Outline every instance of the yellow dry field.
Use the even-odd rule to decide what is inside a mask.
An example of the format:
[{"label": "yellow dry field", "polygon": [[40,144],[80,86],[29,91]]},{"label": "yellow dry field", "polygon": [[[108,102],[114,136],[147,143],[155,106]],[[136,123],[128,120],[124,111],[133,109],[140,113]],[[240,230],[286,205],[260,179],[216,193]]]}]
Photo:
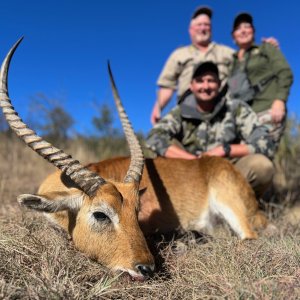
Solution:
[{"label": "yellow dry field", "polygon": [[[150,246],[156,258],[157,272],[154,278],[145,282],[134,282],[126,275],[117,276],[108,272],[105,268],[76,251],[65,233],[51,226],[41,214],[21,209],[16,200],[17,195],[24,193],[34,193],[45,176],[55,169],[29,149],[21,142],[11,138],[1,137],[0,148],[0,299],[190,299],[300,299],[300,231],[299,222],[300,208],[296,206],[291,208],[283,207],[278,203],[266,209],[271,222],[278,228],[261,234],[259,240],[241,242],[224,226],[217,231],[215,237],[200,238],[191,234],[174,237],[163,237],[157,236],[149,238]],[[84,163],[98,159],[78,144],[74,147],[70,146],[68,150],[72,155]]]}]

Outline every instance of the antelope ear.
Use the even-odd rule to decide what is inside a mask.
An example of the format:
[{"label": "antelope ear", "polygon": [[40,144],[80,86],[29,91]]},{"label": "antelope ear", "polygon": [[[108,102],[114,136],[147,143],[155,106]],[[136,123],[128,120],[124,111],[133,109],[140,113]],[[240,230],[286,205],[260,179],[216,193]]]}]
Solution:
[{"label": "antelope ear", "polygon": [[64,210],[79,210],[83,202],[83,195],[81,194],[76,197],[72,196],[67,197],[67,198],[51,200],[43,196],[31,194],[23,194],[17,197],[17,199],[20,205],[34,210],[49,213],[51,213]]}]

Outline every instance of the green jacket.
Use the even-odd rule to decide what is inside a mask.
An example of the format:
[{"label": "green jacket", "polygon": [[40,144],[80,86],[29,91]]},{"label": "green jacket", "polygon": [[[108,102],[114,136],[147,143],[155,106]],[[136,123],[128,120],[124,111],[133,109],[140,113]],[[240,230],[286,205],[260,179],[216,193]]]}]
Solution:
[{"label": "green jacket", "polygon": [[261,81],[274,75],[274,77],[263,87],[262,91],[257,93],[254,97],[253,101],[249,103],[254,111],[257,113],[271,108],[272,104],[275,99],[279,99],[286,102],[289,94],[289,91],[293,81],[293,75],[289,65],[285,58],[279,49],[268,43],[264,43],[259,46],[254,45],[246,51],[243,61],[239,61],[235,52],[230,74],[233,74],[238,68],[245,69],[246,72],[252,86],[261,82]]},{"label": "green jacket", "polygon": [[145,145],[160,156],[164,156],[167,149],[175,140],[179,141],[185,150],[193,154],[197,154],[207,151],[225,143],[236,144],[243,142],[248,146],[250,153],[260,153],[272,159],[275,150],[274,145],[265,126],[260,124],[256,115],[247,103],[238,100],[228,101],[224,98],[217,98],[215,107],[213,112],[209,113],[200,113],[196,108],[196,100],[193,94],[189,94],[173,109],[156,124],[150,132]]}]

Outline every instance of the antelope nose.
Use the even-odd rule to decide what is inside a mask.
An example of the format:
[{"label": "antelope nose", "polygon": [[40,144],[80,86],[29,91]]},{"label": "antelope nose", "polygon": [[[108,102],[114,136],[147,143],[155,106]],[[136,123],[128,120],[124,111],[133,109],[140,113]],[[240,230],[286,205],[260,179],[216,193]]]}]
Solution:
[{"label": "antelope nose", "polygon": [[150,277],[153,276],[154,270],[154,265],[150,265],[138,264],[137,266],[136,264],[136,269],[139,270],[142,275],[146,277]]}]

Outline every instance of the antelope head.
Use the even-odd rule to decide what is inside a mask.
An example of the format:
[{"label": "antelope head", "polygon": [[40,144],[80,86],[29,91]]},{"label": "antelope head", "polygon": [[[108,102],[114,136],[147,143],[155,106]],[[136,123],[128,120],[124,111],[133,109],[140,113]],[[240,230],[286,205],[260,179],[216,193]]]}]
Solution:
[{"label": "antelope head", "polygon": [[41,156],[57,167],[60,171],[51,175],[41,186],[37,194],[25,194],[18,197],[19,204],[28,208],[47,213],[54,217],[71,235],[76,248],[109,268],[113,270],[128,272],[134,279],[143,280],[150,276],[154,270],[154,259],[149,250],[143,234],[139,226],[137,216],[139,208],[139,187],[144,165],[144,159],[141,147],[129,121],[120,99],[109,64],[108,69],[114,97],[121,121],[130,150],[131,160],[126,176],[122,182],[115,182],[107,180],[89,170],[63,151],[55,147],[39,136],[24,123],[18,115],[11,103],[8,93],[7,82],[7,75],[11,59],[22,38],[11,49],[5,58],[0,71],[0,104],[11,129],[32,149]]}]

